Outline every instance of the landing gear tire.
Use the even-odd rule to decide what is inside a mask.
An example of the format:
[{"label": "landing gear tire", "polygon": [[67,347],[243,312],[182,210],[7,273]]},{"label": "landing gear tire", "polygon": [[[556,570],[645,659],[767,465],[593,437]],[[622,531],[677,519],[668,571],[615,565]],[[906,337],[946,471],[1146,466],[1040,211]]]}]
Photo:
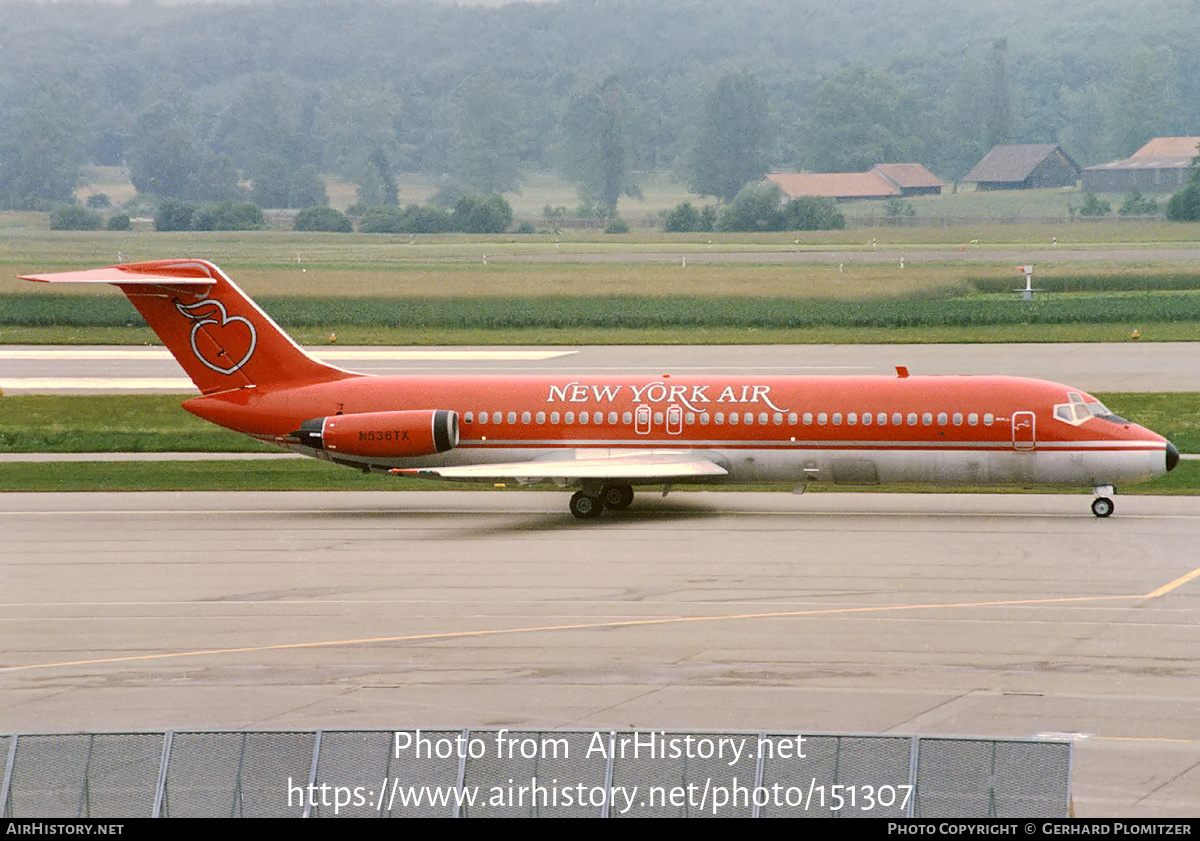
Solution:
[{"label": "landing gear tire", "polygon": [[604,506],[602,499],[586,495],[581,491],[574,494],[570,499],[569,508],[573,516],[578,519],[592,519],[598,517],[603,510]]},{"label": "landing gear tire", "polygon": [[1093,500],[1091,508],[1093,514],[1099,518],[1105,518],[1110,516],[1113,512],[1115,507],[1112,500],[1106,497],[1098,497]]},{"label": "landing gear tire", "polygon": [[627,485],[607,485],[603,490],[601,496],[605,508],[613,510],[625,510],[631,505],[634,498],[634,492],[631,486]]}]

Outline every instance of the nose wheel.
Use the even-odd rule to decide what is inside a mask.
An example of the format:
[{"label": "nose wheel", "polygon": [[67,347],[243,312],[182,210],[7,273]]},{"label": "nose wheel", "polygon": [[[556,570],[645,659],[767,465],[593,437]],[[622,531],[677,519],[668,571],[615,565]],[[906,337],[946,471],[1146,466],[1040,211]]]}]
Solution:
[{"label": "nose wheel", "polygon": [[1113,488],[1110,484],[1105,486],[1098,486],[1094,488],[1095,498],[1091,506],[1092,513],[1098,518],[1105,518],[1110,516],[1114,510],[1114,504],[1110,496],[1113,492]]}]

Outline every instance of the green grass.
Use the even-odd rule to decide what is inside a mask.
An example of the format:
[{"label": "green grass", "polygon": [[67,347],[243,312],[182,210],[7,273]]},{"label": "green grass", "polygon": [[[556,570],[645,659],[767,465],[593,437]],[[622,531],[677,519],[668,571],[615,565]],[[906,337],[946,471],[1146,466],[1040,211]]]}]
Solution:
[{"label": "green grass", "polygon": [[250,490],[257,491],[301,490],[396,490],[418,488],[418,481],[371,475],[313,460],[233,462],[88,462],[0,463],[0,492],[199,491]]},{"label": "green grass", "polygon": [[[920,329],[934,341],[1046,340],[1039,329],[1055,325],[1078,324],[1111,328],[1086,334],[1125,340],[1136,327],[1146,339],[1193,339],[1200,335],[1200,290],[1175,291],[1120,291],[1043,294],[1026,303],[1011,294],[959,294],[954,290],[938,290],[896,298],[878,298],[867,301],[821,298],[650,296],[613,295],[398,298],[362,297],[305,297],[263,298],[260,303],[283,327],[303,342],[322,342],[335,333],[342,343],[421,343],[410,336],[425,335],[440,344],[452,343],[457,336],[481,340],[516,333],[530,343],[540,343],[543,336],[556,345],[586,342],[625,342],[628,332],[665,333],[664,340],[691,343],[719,342],[718,336],[764,330],[759,340],[814,341],[812,331],[839,331],[859,342],[861,331],[898,331]],[[149,332],[137,333],[138,315],[124,299],[63,296],[0,295],[4,326],[0,328],[0,343],[25,343],[40,340],[97,342],[118,337],[134,344],[151,340]],[[985,334],[971,338],[976,328],[1008,328],[1008,337]],[[1142,329],[1144,325],[1178,325],[1170,331]],[[1200,286],[1200,277],[1186,279]]]},{"label": "green grass", "polygon": [[13,395],[0,398],[0,452],[19,453],[76,453],[239,452],[278,452],[277,449],[199,419],[179,407],[186,395],[97,395],[87,396]]}]

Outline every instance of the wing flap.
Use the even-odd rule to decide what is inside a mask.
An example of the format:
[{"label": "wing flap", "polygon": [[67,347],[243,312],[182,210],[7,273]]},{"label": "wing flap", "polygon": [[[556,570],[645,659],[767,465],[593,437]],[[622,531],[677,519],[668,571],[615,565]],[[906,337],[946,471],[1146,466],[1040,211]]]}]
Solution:
[{"label": "wing flap", "polygon": [[575,450],[573,458],[555,458],[513,463],[482,464],[421,468],[397,468],[389,472],[397,475],[420,476],[465,480],[513,479],[521,481],[591,479],[621,480],[632,483],[640,481],[651,483],[671,479],[675,480],[709,478],[727,475],[726,469],[701,453],[670,451],[644,451],[596,453]]}]

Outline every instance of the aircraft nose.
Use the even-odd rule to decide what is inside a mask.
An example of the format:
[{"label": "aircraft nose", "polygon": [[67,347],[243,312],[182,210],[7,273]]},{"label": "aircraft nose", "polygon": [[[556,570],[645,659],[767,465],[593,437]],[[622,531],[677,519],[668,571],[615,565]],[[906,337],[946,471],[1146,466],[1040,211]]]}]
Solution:
[{"label": "aircraft nose", "polygon": [[1169,472],[1175,468],[1179,462],[1180,456],[1178,449],[1171,443],[1167,441],[1165,454],[1166,464],[1166,470]]}]

